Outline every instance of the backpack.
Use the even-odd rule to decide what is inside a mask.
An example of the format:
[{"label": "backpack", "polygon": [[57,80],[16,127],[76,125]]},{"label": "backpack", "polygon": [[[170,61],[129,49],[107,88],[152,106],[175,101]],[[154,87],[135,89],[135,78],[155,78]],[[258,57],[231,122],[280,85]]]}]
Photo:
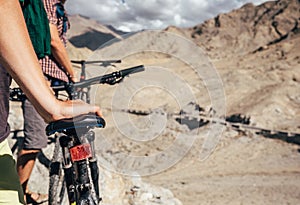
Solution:
[{"label": "backpack", "polygon": [[19,0],[21,5],[24,17],[30,38],[36,54],[39,60],[40,59],[46,57],[44,56],[49,56],[51,53],[51,37],[50,33],[49,22],[47,16],[42,0]]}]

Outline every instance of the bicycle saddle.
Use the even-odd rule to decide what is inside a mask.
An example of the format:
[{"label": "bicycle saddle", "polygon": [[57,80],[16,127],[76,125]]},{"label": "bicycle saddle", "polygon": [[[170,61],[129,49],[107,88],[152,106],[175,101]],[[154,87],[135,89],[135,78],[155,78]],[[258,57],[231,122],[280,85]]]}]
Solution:
[{"label": "bicycle saddle", "polygon": [[81,115],[74,118],[64,119],[52,122],[46,127],[46,133],[48,136],[53,134],[56,132],[61,132],[65,130],[67,130],[79,128],[93,128],[97,127],[100,128],[104,128],[105,126],[105,120],[102,118],[98,116],[91,114],[87,114],[85,115]]}]

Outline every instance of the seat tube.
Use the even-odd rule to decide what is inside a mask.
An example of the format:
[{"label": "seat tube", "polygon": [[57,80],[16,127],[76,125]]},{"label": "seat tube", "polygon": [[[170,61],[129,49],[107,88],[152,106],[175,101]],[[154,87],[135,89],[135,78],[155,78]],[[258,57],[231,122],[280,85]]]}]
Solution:
[{"label": "seat tube", "polygon": [[92,158],[89,159],[89,164],[91,172],[92,181],[94,186],[98,201],[100,200],[99,187],[98,180],[99,182],[99,169],[97,164],[97,160],[95,150],[94,139],[95,141],[95,133],[93,131],[89,131],[87,134],[87,138],[91,146],[92,154]]},{"label": "seat tube", "polygon": [[62,149],[63,157],[63,165],[64,173],[68,195],[69,200],[70,204],[76,202],[76,190],[75,177],[75,173],[73,165],[71,159],[69,149],[73,144],[73,143],[70,137],[66,136],[62,136],[59,140],[60,140],[60,144]]}]

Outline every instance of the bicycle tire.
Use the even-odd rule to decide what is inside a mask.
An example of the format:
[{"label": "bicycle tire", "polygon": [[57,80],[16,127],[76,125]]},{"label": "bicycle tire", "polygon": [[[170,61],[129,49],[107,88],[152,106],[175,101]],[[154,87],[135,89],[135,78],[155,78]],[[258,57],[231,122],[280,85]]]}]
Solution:
[{"label": "bicycle tire", "polygon": [[78,201],[78,204],[94,205],[98,205],[100,201],[98,196],[97,196],[93,182],[91,176],[91,172],[90,167],[87,162],[88,161],[82,161],[77,164],[78,180],[79,181],[83,184],[90,184],[90,186],[86,191],[85,189],[85,193],[81,193],[80,197]]},{"label": "bicycle tire", "polygon": [[66,194],[66,189],[64,176],[64,172],[62,166],[62,152],[59,141],[57,136],[57,138],[54,149],[53,156],[51,160],[50,169],[49,171],[50,175],[49,187],[49,191],[48,195],[49,199],[48,198],[49,205],[59,205],[63,204],[64,197]]}]

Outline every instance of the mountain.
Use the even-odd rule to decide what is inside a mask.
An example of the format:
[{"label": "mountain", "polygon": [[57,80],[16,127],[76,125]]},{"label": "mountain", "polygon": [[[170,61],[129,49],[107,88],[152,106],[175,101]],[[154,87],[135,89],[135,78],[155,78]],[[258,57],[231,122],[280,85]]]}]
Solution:
[{"label": "mountain", "polygon": [[[71,28],[68,36],[70,40],[68,51],[71,59],[84,60],[101,60],[122,59],[122,63],[105,67],[87,65],[88,78],[141,64],[145,65],[145,72],[134,73],[117,85],[102,85],[93,87],[91,99],[101,107],[107,125],[104,129],[96,130],[96,139],[95,144],[100,170],[100,184],[103,204],[129,205],[182,204],[186,205],[207,204],[244,204],[265,205],[299,204],[300,170],[299,152],[300,148],[300,43],[299,21],[300,17],[300,0],[276,0],[256,6],[250,3],[230,12],[220,14],[213,18],[190,28],[180,28],[171,26],[161,31],[153,32],[144,31],[128,35],[123,39],[121,33],[110,26],[105,26],[94,20],[80,16],[70,16]],[[47,179],[48,173],[44,165],[38,164],[34,171],[37,177],[28,184],[40,192],[47,193],[47,187],[39,182],[39,178]],[[220,101],[227,111],[219,116],[211,100],[215,89],[225,96],[225,101]],[[11,114],[11,124],[14,129],[21,129],[21,114],[14,105]],[[207,149],[211,151],[209,157],[203,160],[201,153]],[[52,145],[44,150],[45,156],[51,156]],[[113,38],[117,40],[98,49],[102,45]],[[223,131],[216,137],[212,134],[219,129]],[[239,123],[232,124],[224,119]]]},{"label": "mountain", "polygon": [[202,24],[195,26],[188,31],[192,38],[202,46],[205,47],[208,52],[211,52],[213,58],[231,57],[238,55],[242,55],[253,52],[260,51],[267,48],[267,47],[283,41],[289,41],[299,37],[300,30],[299,7],[299,0],[282,0],[280,1],[272,1],[264,3],[258,6],[255,6],[251,3],[246,4],[241,8],[225,14],[220,14],[214,18],[206,21]]},{"label": "mountain", "polygon": [[[281,0],[267,2],[258,6],[248,3],[240,8],[224,14],[220,14],[213,18],[191,28],[185,29],[169,27],[165,31],[174,32],[191,40],[204,49],[221,75],[226,93],[228,114],[237,113],[241,113],[252,116],[253,121],[262,126],[285,129],[299,130],[299,117],[300,112],[299,107],[299,95],[297,94],[299,89],[300,75],[299,69],[300,67],[300,11],[299,13],[300,3],[298,0]],[[266,116],[261,114],[266,112]]]},{"label": "mountain", "polygon": [[91,50],[95,50],[101,46],[101,45],[106,43],[111,40],[116,38],[118,39],[122,39],[122,35],[127,34],[110,26],[101,25],[101,24],[95,20],[90,19],[90,18],[79,15],[72,15],[68,17],[71,25],[71,28],[68,33],[68,38],[71,44],[75,46],[77,48],[83,48],[85,47]]},{"label": "mountain", "polygon": [[[197,44],[205,52],[220,75],[225,93],[226,99],[226,110],[228,115],[239,113],[251,116],[252,122],[258,126],[267,127],[271,129],[298,131],[300,122],[299,113],[299,96],[298,92],[300,79],[299,64],[300,43],[299,20],[299,0],[281,0],[267,2],[258,6],[247,4],[238,9],[225,14],[220,14],[214,18],[191,28],[184,28],[168,27],[164,31],[173,33]],[[97,52],[98,56],[114,55],[112,51],[125,56],[127,52],[136,50],[140,45],[144,45],[144,50],[151,50],[153,45],[161,40],[161,50],[173,49],[171,53],[139,53],[134,57],[131,53],[130,57],[123,57],[123,65],[129,65],[142,64],[152,66],[162,66],[183,77],[197,91],[195,95],[199,98],[204,107],[209,105],[210,96],[206,94],[204,82],[196,82],[195,74],[187,72],[188,68],[169,55],[178,54],[185,45],[175,45],[170,42],[164,41],[158,36],[156,40],[149,32],[140,32],[125,40],[120,41]],[[152,109],[153,103],[147,107],[144,102],[145,109]],[[164,103],[163,95],[159,101]],[[105,98],[110,99],[109,92]],[[266,116],[261,113],[268,113]],[[104,102],[99,102],[102,106]]]},{"label": "mountain", "polygon": [[[261,132],[250,129],[236,132],[229,128],[223,133],[215,151],[209,159],[204,162],[199,162],[199,153],[202,148],[205,134],[200,130],[190,151],[178,164],[163,172],[152,176],[144,177],[148,182],[168,188],[185,204],[262,204],[279,204],[286,203],[297,204],[298,199],[294,198],[290,188],[295,187],[294,179],[298,174],[292,173],[300,168],[300,164],[295,160],[299,154],[299,135],[288,135],[283,132],[300,132],[300,71],[300,55],[299,12],[300,4],[298,0],[281,0],[267,2],[258,6],[247,4],[238,9],[217,16],[191,28],[169,27],[157,35],[146,32],[141,32],[96,52],[96,56],[122,56],[122,63],[119,68],[141,64],[146,65],[146,73],[130,77],[133,83],[137,79],[136,91],[127,103],[125,93],[132,87],[126,87],[126,82],[116,87],[101,87],[97,93],[96,103],[102,106],[109,126],[101,132],[104,136],[108,136],[113,147],[101,156],[121,166],[127,165],[129,169],[136,166],[136,170],[140,170],[139,162],[128,163],[118,154],[121,150],[128,155],[151,156],[157,152],[166,150],[169,145],[174,143],[174,129],[184,133],[176,124],[166,125],[165,129],[152,140],[144,143],[130,139],[136,139],[132,134],[124,134],[124,130],[160,124],[164,125],[164,121],[158,118],[151,122],[153,116],[123,115],[113,112],[114,108],[124,109],[128,108],[138,111],[162,109],[169,115],[178,112],[181,106],[177,104],[183,102],[186,90],[176,86],[176,76],[181,78],[191,88],[200,106],[206,108],[210,106],[210,96],[207,92],[205,78],[202,82],[189,65],[190,61],[200,55],[184,43],[191,41],[199,46],[209,58],[221,78],[226,99],[226,117],[238,114],[250,117],[250,126],[269,130],[270,134],[258,134]],[[141,82],[151,78],[151,82],[170,82],[169,92],[164,92],[165,86],[161,89],[147,85]],[[169,32],[178,36],[183,36],[182,40],[174,39],[166,40],[165,37]],[[185,49],[187,61],[177,58],[181,49]],[[130,122],[124,122],[120,125],[116,123],[120,117],[129,118]],[[170,79],[165,75],[158,73],[161,68],[169,73]],[[144,51],[131,53],[143,46]],[[183,149],[179,148],[173,152],[181,153]],[[125,94],[116,94],[119,89]],[[92,76],[97,75],[98,71],[93,71]],[[212,83],[218,79],[209,79]],[[200,65],[203,58],[198,59]],[[187,141],[193,139],[189,136]],[[178,95],[183,97],[173,97]]]},{"label": "mountain", "polygon": [[[172,163],[172,159],[165,151],[172,145],[176,145],[173,152],[183,154],[186,144],[178,142],[178,136],[186,134],[186,143],[194,141],[193,146],[177,164],[166,170],[143,178],[147,182],[170,189],[183,204],[262,204],[298,204],[300,198],[294,195],[300,183],[298,179],[300,164],[298,160],[300,139],[298,134],[287,133],[300,133],[300,50],[299,15],[300,2],[296,0],[279,0],[264,3],[258,6],[247,4],[238,9],[217,16],[191,28],[180,28],[172,26],[156,33],[146,32],[139,32],[125,39],[93,52],[94,60],[100,57],[105,59],[122,57],[122,64],[116,65],[118,69],[144,64],[147,70],[143,73],[134,75],[117,86],[100,86],[94,94],[96,103],[101,106],[108,125],[101,133],[108,138],[111,146],[100,153],[105,161],[116,165],[117,170],[124,168],[141,172],[143,163],[137,160],[127,161],[130,156],[152,156],[158,153],[166,154],[149,165],[148,171],[160,166],[165,158]],[[205,162],[199,160],[208,127],[202,128],[194,135],[176,124],[171,117],[164,121],[163,116],[171,116],[175,113],[190,113],[183,109],[185,103],[189,105],[188,93],[191,91],[198,105],[205,110],[209,110],[211,103],[211,96],[208,92],[207,83],[218,82],[218,76],[221,80],[226,100],[224,104],[227,117],[240,115],[250,117],[249,125],[252,129],[235,130],[229,125],[221,135],[215,151]],[[207,79],[198,77],[215,69],[217,76]],[[189,115],[177,123],[186,121],[193,122],[193,115]],[[191,65],[191,60],[203,72],[198,74]],[[89,74],[94,77],[105,71],[93,70]],[[192,42],[203,50],[204,54],[199,54],[196,47],[187,42]],[[132,114],[152,111],[152,115]],[[162,130],[150,130],[156,126],[163,126]],[[145,133],[137,136],[135,131],[140,129]],[[207,66],[206,56],[214,66]],[[121,114],[126,108],[133,111]]]}]

